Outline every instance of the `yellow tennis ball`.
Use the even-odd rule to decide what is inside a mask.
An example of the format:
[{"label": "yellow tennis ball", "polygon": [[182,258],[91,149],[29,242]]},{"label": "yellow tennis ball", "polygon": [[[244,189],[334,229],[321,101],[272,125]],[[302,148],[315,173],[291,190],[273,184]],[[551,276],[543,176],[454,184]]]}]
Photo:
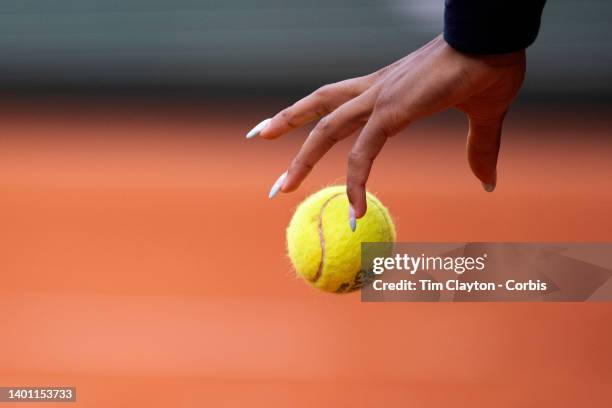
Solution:
[{"label": "yellow tennis ball", "polygon": [[387,210],[378,199],[367,192],[367,202],[368,208],[365,216],[358,220],[356,230],[352,232],[349,225],[349,203],[346,193],[346,186],[340,185],[325,188],[310,196],[298,206],[287,229],[287,246],[290,259],[298,275],[315,287],[328,292],[343,293],[353,291],[363,286],[366,276],[365,272],[361,271],[361,242],[394,242],[396,238],[395,226]]}]

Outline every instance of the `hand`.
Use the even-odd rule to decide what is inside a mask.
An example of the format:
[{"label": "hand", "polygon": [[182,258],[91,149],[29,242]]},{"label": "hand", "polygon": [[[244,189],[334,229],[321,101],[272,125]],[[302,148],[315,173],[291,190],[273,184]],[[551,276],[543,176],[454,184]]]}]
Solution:
[{"label": "hand", "polygon": [[374,161],[387,140],[414,121],[453,106],[465,113],[469,119],[467,142],[468,161],[472,171],[482,183],[486,191],[493,191],[497,181],[496,169],[503,119],[508,108],[523,83],[525,68],[525,51],[496,55],[468,55],[455,51],[440,35],[428,44],[398,61],[372,74],[326,85],[255,127],[246,137],[260,136],[265,139],[275,139],[314,120],[321,119],[306,140],[287,170],[275,184],[270,194],[272,198],[278,191],[289,192],[296,190],[315,165],[335,143],[354,134],[358,136],[348,157],[347,194],[356,218],[362,217],[366,211],[365,186]]}]

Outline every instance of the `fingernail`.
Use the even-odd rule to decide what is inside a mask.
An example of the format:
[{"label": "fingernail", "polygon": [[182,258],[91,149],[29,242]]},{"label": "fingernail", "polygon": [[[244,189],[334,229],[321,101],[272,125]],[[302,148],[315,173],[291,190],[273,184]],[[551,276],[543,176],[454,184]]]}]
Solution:
[{"label": "fingernail", "polygon": [[356,222],[355,211],[352,205],[350,203],[349,208],[349,223],[350,229],[354,232],[356,229]]},{"label": "fingernail", "polygon": [[247,133],[246,138],[249,139],[258,136],[261,132],[268,124],[270,122],[271,118],[269,118],[264,120],[258,124],[252,129]]},{"label": "fingernail", "polygon": [[494,191],[496,186],[494,184],[482,183],[482,185],[485,191],[489,192],[493,192]]},{"label": "fingernail", "polygon": [[284,172],[277,180],[272,187],[269,193],[269,199],[271,199],[275,197],[280,190],[284,183],[285,179],[287,175],[287,172]]}]

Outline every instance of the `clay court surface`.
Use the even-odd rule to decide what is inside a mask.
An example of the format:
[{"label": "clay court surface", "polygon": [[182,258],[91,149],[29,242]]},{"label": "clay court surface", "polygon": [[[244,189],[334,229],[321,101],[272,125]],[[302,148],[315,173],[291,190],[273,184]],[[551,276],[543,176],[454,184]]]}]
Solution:
[{"label": "clay court surface", "polygon": [[[271,407],[406,406],[418,407],[485,406],[573,407],[587,400],[587,406],[609,406],[612,396],[612,305],[603,303],[557,304],[441,304],[433,303],[361,304],[358,294],[339,296],[316,292],[294,276],[285,254],[284,230],[296,205],[307,195],[328,184],[343,181],[348,144],[342,143],[315,169],[300,191],[268,200],[267,191],[290,161],[307,132],[301,131],[274,142],[243,139],[247,130],[287,102],[270,100],[261,103],[176,105],[144,109],[133,103],[82,104],[74,102],[23,103],[15,107],[4,102],[0,117],[0,385],[76,385],[79,407]],[[388,207],[396,220],[399,241],[612,241],[612,143],[609,116],[579,111],[522,107],[509,114],[499,169],[498,191],[487,195],[470,173],[465,158],[465,122],[455,113],[420,122],[389,142],[377,163],[368,186]]]}]

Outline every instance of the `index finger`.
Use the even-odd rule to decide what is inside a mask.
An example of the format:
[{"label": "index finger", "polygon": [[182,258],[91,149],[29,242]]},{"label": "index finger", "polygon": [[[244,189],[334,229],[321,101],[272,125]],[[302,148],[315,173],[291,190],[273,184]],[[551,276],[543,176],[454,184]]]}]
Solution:
[{"label": "index finger", "polygon": [[266,139],[275,139],[291,131],[308,123],[319,119],[327,115],[348,101],[358,96],[369,88],[371,81],[365,77],[359,77],[324,86],[275,115],[259,132],[259,136]]}]

